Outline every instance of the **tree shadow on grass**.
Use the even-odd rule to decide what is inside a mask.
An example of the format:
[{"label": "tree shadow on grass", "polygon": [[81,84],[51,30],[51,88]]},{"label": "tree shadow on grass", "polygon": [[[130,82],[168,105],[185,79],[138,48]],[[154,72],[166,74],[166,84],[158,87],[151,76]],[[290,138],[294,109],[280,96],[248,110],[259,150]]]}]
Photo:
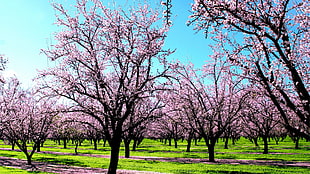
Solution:
[{"label": "tree shadow on grass", "polygon": [[19,156],[17,155],[12,154],[2,153],[0,151],[0,156],[7,157],[12,157],[13,158]]},{"label": "tree shadow on grass", "polygon": [[283,159],[271,158],[255,158],[255,160],[265,160],[278,161],[287,161]]},{"label": "tree shadow on grass", "polygon": [[49,163],[58,164],[77,166],[83,167],[87,167],[89,166],[85,165],[84,164],[77,160],[67,159],[62,159],[50,157],[39,157],[35,159],[37,161]]},{"label": "tree shadow on grass", "polygon": [[146,164],[144,163],[151,164],[156,164],[160,163],[160,161],[152,160],[136,160],[131,162],[135,163],[139,163]]},{"label": "tree shadow on grass", "polygon": [[187,154],[183,154],[183,158],[201,158],[201,157],[195,154],[185,153]]}]

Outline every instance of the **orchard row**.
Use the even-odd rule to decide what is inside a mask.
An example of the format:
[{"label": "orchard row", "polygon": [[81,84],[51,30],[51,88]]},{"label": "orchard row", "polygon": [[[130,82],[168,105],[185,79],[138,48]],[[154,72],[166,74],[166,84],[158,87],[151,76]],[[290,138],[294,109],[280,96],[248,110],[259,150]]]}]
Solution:
[{"label": "orchard row", "polygon": [[[201,68],[197,68],[193,65],[167,59],[174,51],[162,49],[171,24],[147,5],[136,7],[126,11],[120,8],[109,9],[99,1],[91,1],[79,0],[73,16],[62,4],[52,4],[58,13],[56,23],[63,29],[54,36],[58,42],[50,49],[42,51],[55,63],[54,67],[41,71],[37,78],[38,85],[30,90],[22,89],[17,79],[7,79],[1,89],[1,137],[18,146],[25,153],[30,165],[32,155],[47,138],[54,138],[60,140],[72,139],[78,141],[84,138],[92,139],[94,143],[101,139],[105,139],[111,148],[109,174],[116,173],[121,142],[124,141],[127,150],[132,139],[135,145],[145,137],[171,140],[186,139],[189,143],[193,139],[204,138],[209,154],[209,161],[214,161],[214,146],[219,138],[236,138],[243,136],[255,141],[260,137],[264,140],[264,153],[268,153],[268,137],[279,138],[289,134],[296,142],[302,137],[310,140],[309,47],[309,11],[310,5],[308,1],[298,3],[287,1],[194,1],[189,23],[195,26],[196,30],[206,30],[209,39],[213,40],[211,59]],[[167,19],[173,11],[170,0],[161,4],[170,10],[166,17]],[[28,151],[28,141],[33,143],[32,151]]]}]

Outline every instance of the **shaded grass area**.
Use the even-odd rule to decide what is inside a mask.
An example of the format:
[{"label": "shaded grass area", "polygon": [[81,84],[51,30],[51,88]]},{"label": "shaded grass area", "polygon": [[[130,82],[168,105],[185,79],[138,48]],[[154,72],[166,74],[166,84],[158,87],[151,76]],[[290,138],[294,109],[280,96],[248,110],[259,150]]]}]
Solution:
[{"label": "shaded grass area", "polygon": [[[178,174],[187,173],[241,173],[245,174],[250,173],[310,173],[310,168],[283,166],[251,165],[244,165],[240,164],[236,165],[224,164],[210,164],[198,163],[190,164],[175,162],[168,162],[152,161],[125,159],[120,159],[119,165],[119,169],[150,171],[166,173],[174,173]],[[275,154],[262,154],[262,147],[256,147],[247,140],[242,138],[234,145],[230,145],[228,149],[224,149],[223,143],[220,140],[216,146],[216,153],[215,158],[218,159],[235,159],[258,160],[291,161],[310,161],[310,142],[301,141],[300,145],[301,149],[294,149],[294,143],[287,138],[278,145],[270,141],[270,152]],[[185,152],[186,146],[186,142],[178,142],[179,146],[175,148],[158,141],[146,139],[142,143],[136,152],[131,152],[132,157],[133,156],[166,157],[177,158],[200,158],[204,159],[208,158],[207,149],[204,142],[202,141],[197,144],[192,146],[192,152]],[[41,149],[43,151],[50,151],[72,153],[72,155],[39,154],[37,153],[34,155],[33,160],[60,164],[85,167],[102,168],[108,168],[109,159],[103,158],[89,157],[74,155],[74,146],[69,144],[68,145],[69,149],[64,149],[49,139]],[[93,146],[86,140],[81,147],[80,145],[79,148],[78,153],[88,154],[109,155],[109,147],[98,146],[99,150],[92,150]],[[14,157],[16,158],[25,159],[23,153],[11,151],[0,151],[0,156]],[[0,147],[10,148],[12,146],[4,145],[1,141]],[[120,155],[124,155],[124,150],[122,147]]]},{"label": "shaded grass area", "polygon": [[28,171],[20,169],[13,168],[9,167],[0,166],[0,173],[3,174],[31,174],[29,173],[36,174],[34,173],[43,174],[47,174],[46,172],[32,171]]}]

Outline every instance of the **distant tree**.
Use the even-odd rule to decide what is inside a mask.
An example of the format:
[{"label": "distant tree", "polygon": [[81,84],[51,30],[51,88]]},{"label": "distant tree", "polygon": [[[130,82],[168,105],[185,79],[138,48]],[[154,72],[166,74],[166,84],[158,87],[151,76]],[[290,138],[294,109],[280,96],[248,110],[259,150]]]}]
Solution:
[{"label": "distant tree", "polygon": [[[14,78],[10,78],[6,83],[1,91],[1,101],[0,110],[1,114],[0,123],[0,127],[3,131],[3,135],[5,139],[9,140],[12,144],[16,144],[21,151],[26,155],[28,165],[31,165],[31,160],[34,153],[39,149],[41,144],[45,141],[48,135],[53,124],[54,117],[56,116],[57,112],[55,112],[55,101],[50,99],[42,98],[29,91],[23,90],[20,85],[20,82]],[[30,146],[32,149],[28,150]]]},{"label": "distant tree", "polygon": [[165,143],[168,139],[170,147],[172,144],[171,140],[174,140],[174,145],[176,149],[178,146],[177,141],[181,139],[187,139],[188,145],[187,151],[190,151],[190,145],[191,141],[194,137],[195,133],[192,128],[191,124],[185,115],[188,114],[183,110],[184,105],[186,105],[180,96],[181,96],[182,91],[179,87],[174,81],[169,82],[170,90],[164,91],[161,94],[161,99],[165,105],[162,109],[162,113],[163,117],[159,120],[154,123],[153,130],[154,134],[157,134],[161,139],[165,139]]},{"label": "distant tree", "polygon": [[69,140],[70,134],[69,128],[66,123],[65,119],[61,116],[57,116],[55,119],[54,125],[54,129],[52,130],[50,135],[49,137],[54,140],[58,142],[58,145],[61,145],[61,140],[63,143],[63,148],[65,149],[67,148],[67,144]]},{"label": "distant tree", "polygon": [[79,123],[82,123],[85,130],[85,135],[87,139],[89,139],[94,146],[94,150],[98,150],[98,144],[101,139],[104,139],[104,134],[102,128],[97,120],[92,117],[90,119],[89,117],[86,121],[82,121]]},{"label": "distant tree", "polygon": [[[310,18],[309,14],[310,6],[310,1],[276,0],[246,0],[242,1],[236,0],[227,1],[221,0],[195,0],[192,6],[192,11],[191,20],[189,24],[193,24],[197,30],[202,30],[217,43],[218,50],[223,53],[223,58],[228,60],[240,70],[237,73],[248,78],[250,82],[252,82],[265,90],[268,96],[273,103],[280,114],[288,131],[300,136],[310,139],[310,97],[309,92],[310,86],[310,57],[310,46],[309,42],[310,32]],[[301,127],[294,124],[294,119],[298,119],[298,122],[304,124],[305,129],[300,129]]]},{"label": "distant tree", "polygon": [[163,23],[158,13],[146,5],[125,11],[121,9],[110,9],[104,6],[101,2],[96,0],[91,1],[79,0],[76,6],[76,14],[72,15],[60,4],[54,4],[54,8],[60,13],[56,22],[64,29],[56,35],[58,42],[52,49],[43,51],[50,58],[58,62],[56,66],[42,73],[42,78],[46,78],[46,82],[42,87],[51,93],[62,97],[71,102],[71,106],[67,111],[74,112],[81,112],[97,120],[102,127],[103,133],[111,148],[111,155],[108,173],[112,174],[116,173],[118,163],[120,144],[125,130],[124,126],[131,117],[137,104],[145,98],[153,96],[160,89],[156,87],[166,78],[167,67],[164,66],[166,62],[166,56],[172,53],[162,49],[168,28],[165,26],[158,27],[154,25]]},{"label": "distant tree", "polygon": [[[242,118],[237,119],[228,126],[225,131],[222,137],[223,137],[224,143],[224,149],[228,149],[228,145],[230,139],[231,140],[233,145],[234,145],[237,140],[242,136],[241,132],[244,131],[240,128],[242,128],[242,124],[241,119]],[[239,116],[241,117],[242,113],[242,111]]]},{"label": "distant tree", "polygon": [[248,98],[246,105],[242,114],[243,123],[247,128],[244,130],[250,132],[254,135],[257,135],[263,139],[264,145],[264,149],[263,153],[268,155],[268,141],[272,136],[277,127],[280,127],[281,123],[281,120],[278,112],[272,102],[264,95],[259,94],[255,92],[249,95],[252,96]]},{"label": "distant tree", "polygon": [[185,66],[178,64],[175,67],[175,78],[179,80],[178,94],[180,101],[170,107],[176,107],[178,111],[181,107],[184,116],[185,116],[193,130],[204,139],[208,148],[209,156],[209,161],[213,162],[215,161],[214,154],[214,148],[217,141],[224,133],[227,128],[237,119],[244,103],[245,95],[243,92],[242,78],[233,77],[231,66],[226,66],[226,63],[214,56],[214,61],[206,64],[202,71],[195,70],[192,64]]},{"label": "distant tree", "polygon": [[154,97],[149,97],[142,100],[138,103],[135,106],[132,113],[129,117],[125,122],[123,128],[124,132],[122,137],[125,147],[125,157],[128,158],[130,157],[130,144],[133,139],[134,143],[133,148],[135,149],[139,142],[140,141],[144,138],[143,134],[145,131],[150,122],[161,118],[161,115],[157,113],[158,111],[162,106],[161,102],[157,99]]}]

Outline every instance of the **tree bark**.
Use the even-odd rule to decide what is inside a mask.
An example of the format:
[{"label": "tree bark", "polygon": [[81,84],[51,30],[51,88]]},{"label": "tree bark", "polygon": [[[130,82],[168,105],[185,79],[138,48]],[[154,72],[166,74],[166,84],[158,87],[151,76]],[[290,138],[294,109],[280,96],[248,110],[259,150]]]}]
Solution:
[{"label": "tree bark", "polygon": [[263,154],[268,154],[268,137],[265,136],[261,138],[263,138],[264,145],[264,149]]},{"label": "tree bark", "polygon": [[210,138],[212,139],[206,138],[204,138],[207,146],[208,147],[209,161],[210,162],[215,162],[215,148],[216,140],[218,139],[214,138]]},{"label": "tree bark", "polygon": [[214,140],[210,140],[210,142],[208,146],[209,161],[210,162],[215,162],[215,151],[214,148],[215,150],[215,145],[216,141]]},{"label": "tree bark", "polygon": [[104,140],[103,147],[106,147],[106,144],[107,140],[105,138]]},{"label": "tree bark", "polygon": [[224,149],[228,149],[228,147],[229,137],[225,137],[225,140]]},{"label": "tree bark", "polygon": [[109,165],[108,174],[116,174],[119,158],[119,154],[121,141],[121,136],[117,136],[112,139],[110,144],[111,148],[110,163]]},{"label": "tree bark", "polygon": [[14,150],[15,150],[15,142],[14,141],[10,142],[13,143],[11,145],[11,149]]},{"label": "tree bark", "polygon": [[124,140],[125,150],[125,158],[130,158],[130,144],[131,140]]},{"label": "tree bark", "polygon": [[75,146],[75,154],[78,154],[78,151],[77,151],[79,143],[77,139],[76,141]]},{"label": "tree bark", "polygon": [[65,139],[63,139],[64,145],[64,149],[68,148],[67,147],[67,140]]},{"label": "tree bark", "polygon": [[26,154],[27,161],[27,165],[32,165],[32,155],[31,157],[28,153],[24,153]]},{"label": "tree bark", "polygon": [[39,143],[41,142],[37,143],[37,152],[40,152],[41,150],[41,143]]},{"label": "tree bark", "polygon": [[256,148],[257,147],[259,146],[258,143],[258,138],[253,138],[253,140]]},{"label": "tree bark", "polygon": [[187,141],[187,145],[186,152],[190,152],[191,144],[192,140],[191,136]]},{"label": "tree bark", "polygon": [[94,150],[95,150],[99,149],[97,147],[97,140],[95,139],[93,140],[94,146]]},{"label": "tree bark", "polygon": [[136,139],[134,139],[133,144],[132,151],[136,151],[137,143],[138,143]]},{"label": "tree bark", "polygon": [[177,148],[178,147],[177,140],[178,139],[174,139],[174,147]]},{"label": "tree bark", "polygon": [[296,137],[294,141],[295,143],[295,149],[299,149],[299,139],[301,138],[297,137]]}]

